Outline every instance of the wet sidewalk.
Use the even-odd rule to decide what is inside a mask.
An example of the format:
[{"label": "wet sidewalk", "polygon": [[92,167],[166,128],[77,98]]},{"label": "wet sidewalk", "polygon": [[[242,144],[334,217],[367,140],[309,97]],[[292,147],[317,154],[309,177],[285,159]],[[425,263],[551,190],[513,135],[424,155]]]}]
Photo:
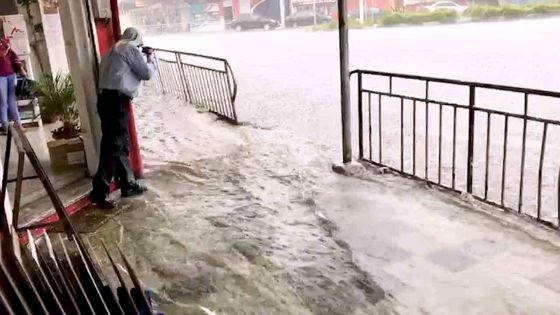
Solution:
[{"label": "wet sidewalk", "polygon": [[91,237],[95,245],[101,239],[120,242],[145,282],[155,292],[158,301],[167,314],[205,314],[202,307],[220,314],[325,314],[334,315],[361,314],[556,314],[560,308],[560,236],[519,218],[481,209],[453,196],[427,188],[422,184],[358,167],[354,177],[333,174],[327,149],[283,131],[230,126],[148,88],[136,102],[142,148],[147,166],[147,182],[151,190],[144,198],[121,202],[120,212]]},{"label": "wet sidewalk", "polygon": [[[358,167],[359,177],[368,177],[368,183],[359,183],[360,179],[340,177],[334,178],[331,187],[337,187],[321,195],[317,204],[338,227],[337,235],[348,243],[358,264],[388,293],[389,297],[385,302],[395,312],[402,314],[560,314],[560,234],[511,214],[507,215],[496,209],[489,209],[480,204],[429,188],[425,185],[388,174],[371,175]],[[367,189],[370,193],[355,190],[357,185]]]}]

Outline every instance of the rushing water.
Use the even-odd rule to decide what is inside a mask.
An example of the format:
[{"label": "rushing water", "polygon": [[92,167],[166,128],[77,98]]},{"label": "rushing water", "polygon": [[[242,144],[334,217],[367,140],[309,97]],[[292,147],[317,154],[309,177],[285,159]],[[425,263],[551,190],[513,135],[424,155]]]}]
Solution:
[{"label": "rushing water", "polygon": [[[450,288],[452,293],[412,290],[400,300],[390,277],[378,266],[398,256],[399,252],[358,257],[358,266],[349,245],[338,236],[336,223],[344,221],[343,233],[367,248],[373,240],[363,231],[352,235],[352,227],[370,219],[386,226],[380,218],[396,215],[439,234],[445,225],[429,216],[432,207],[449,208],[451,204],[433,199],[421,200],[426,193],[414,187],[398,196],[384,189],[384,185],[402,186],[402,181],[389,177],[378,178],[374,182],[339,178],[331,172],[331,161],[338,159],[339,130],[336,33],[315,33],[287,31],[271,33],[260,32],[235,34],[181,35],[148,39],[148,43],[158,47],[212,54],[229,58],[239,79],[239,107],[242,119],[272,130],[249,127],[231,127],[191,108],[171,97],[160,96],[156,85],[150,85],[136,101],[139,130],[148,173],[146,180],[151,190],[144,198],[122,202],[122,213],[106,224],[93,236],[94,244],[100,238],[121,243],[146,285],[154,290],[160,307],[168,314],[326,314],[401,314],[424,313],[437,309],[442,314],[472,305],[458,290],[466,284],[424,275],[416,259],[404,264],[403,274],[410,274],[412,280],[399,282],[398,286],[415,288],[422,279],[429,279],[429,288]],[[411,42],[411,29],[353,32],[354,65],[387,70],[428,74],[486,81],[500,78],[505,83],[547,88],[552,86],[548,80],[544,86],[531,80],[536,72],[553,77],[555,65],[544,69],[542,65],[552,60],[551,53],[539,51],[536,70],[530,66],[522,67],[527,75],[514,78],[496,74],[502,65],[510,64],[499,51],[503,48],[486,37],[481,41],[491,48],[474,48],[450,32],[472,40],[486,24],[444,28],[427,28]],[[528,300],[503,294],[495,302],[484,295],[488,308],[523,313]],[[476,221],[469,215],[451,211],[445,222],[458,227],[460,222],[496,227],[490,223]],[[496,31],[479,35],[493,37],[500,31],[507,47],[519,47],[506,24],[490,26]],[[542,31],[532,35],[546,38],[554,31],[548,28],[556,19],[529,24]],[[558,251],[536,243],[530,245],[550,261]],[[441,50],[434,52],[428,40],[435,35],[451,44],[440,44]],[[448,65],[434,68],[439,63],[423,64],[431,53]],[[420,239],[411,241],[411,247],[421,249],[432,245]],[[444,241],[451,243],[461,238],[450,233]],[[456,307],[445,304],[448,296],[459,302]],[[527,42],[542,44],[538,39],[521,37]],[[486,60],[478,59],[485,49],[490,54]],[[386,229],[398,239],[399,229]],[[463,64],[454,68],[452,59],[462,60]],[[530,28],[523,21],[516,29]],[[387,120],[391,120],[397,113],[389,112]],[[385,292],[371,279],[372,274]],[[533,47],[527,53],[536,53],[537,48]],[[466,228],[474,235],[477,229]],[[337,222],[328,220],[333,214]],[[378,217],[369,217],[372,210]]]}]

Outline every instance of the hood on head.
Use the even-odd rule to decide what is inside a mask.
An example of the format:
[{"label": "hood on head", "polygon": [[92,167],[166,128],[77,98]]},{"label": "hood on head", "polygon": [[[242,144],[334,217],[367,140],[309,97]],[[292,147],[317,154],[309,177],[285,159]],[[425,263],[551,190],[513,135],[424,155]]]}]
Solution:
[{"label": "hood on head", "polygon": [[143,41],[142,37],[139,32],[136,28],[131,27],[126,29],[123,33],[120,42],[119,40],[119,44],[123,43],[126,44],[130,43],[136,46],[141,46],[143,45]]}]

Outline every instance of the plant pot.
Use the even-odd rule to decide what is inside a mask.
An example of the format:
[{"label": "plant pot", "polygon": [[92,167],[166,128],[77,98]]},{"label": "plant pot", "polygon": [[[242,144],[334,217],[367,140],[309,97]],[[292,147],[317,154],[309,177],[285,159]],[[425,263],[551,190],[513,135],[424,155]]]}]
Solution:
[{"label": "plant pot", "polygon": [[63,126],[52,131],[52,135],[53,139],[57,140],[66,139],[71,139],[75,138],[79,136],[81,132],[81,128],[75,124],[65,122]]}]

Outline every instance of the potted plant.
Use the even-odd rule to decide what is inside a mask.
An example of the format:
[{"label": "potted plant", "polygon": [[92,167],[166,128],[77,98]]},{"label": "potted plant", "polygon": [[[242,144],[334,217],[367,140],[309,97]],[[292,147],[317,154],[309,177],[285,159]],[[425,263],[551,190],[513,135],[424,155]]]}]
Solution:
[{"label": "potted plant", "polygon": [[78,113],[74,91],[74,87],[70,75],[66,74],[58,73],[54,76],[49,74],[42,77],[35,86],[36,92],[39,97],[39,104],[41,111],[41,117],[45,123],[58,121],[62,121],[63,126],[54,130],[52,133],[54,139],[68,139],[77,137],[80,133],[80,129],[78,121]]}]

